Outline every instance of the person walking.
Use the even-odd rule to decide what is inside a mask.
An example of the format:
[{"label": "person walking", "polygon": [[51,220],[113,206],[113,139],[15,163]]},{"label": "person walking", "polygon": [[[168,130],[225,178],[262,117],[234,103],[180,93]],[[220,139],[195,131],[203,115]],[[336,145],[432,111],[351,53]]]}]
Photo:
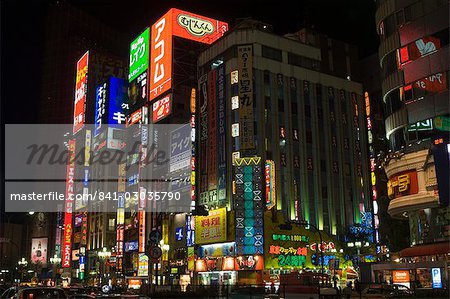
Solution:
[{"label": "person walking", "polygon": [[345,289],[344,287],[342,294],[343,292],[343,298],[348,299],[350,299],[352,294],[352,282],[350,281],[348,282],[347,283]]}]

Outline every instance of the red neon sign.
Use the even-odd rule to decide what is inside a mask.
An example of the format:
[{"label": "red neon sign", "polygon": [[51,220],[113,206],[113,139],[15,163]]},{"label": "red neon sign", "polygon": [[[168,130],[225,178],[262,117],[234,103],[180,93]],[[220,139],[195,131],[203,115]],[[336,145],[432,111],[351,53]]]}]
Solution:
[{"label": "red neon sign", "polygon": [[87,76],[88,70],[89,50],[78,60],[77,64],[76,81],[75,96],[74,109],[74,113],[73,134],[76,134],[84,126],[85,120],[85,111],[87,92]]},{"label": "red neon sign", "polygon": [[172,87],[172,37],[175,36],[196,41],[202,43],[211,44],[223,35],[228,29],[228,24],[224,22],[188,12],[173,8],[152,25],[151,32],[150,79],[150,96],[149,100],[151,101],[161,95]]},{"label": "red neon sign", "polygon": [[64,233],[62,253],[62,268],[69,268],[71,265],[71,256],[72,250],[71,246],[72,230],[72,219],[73,205],[74,183],[74,175],[75,169],[74,165],[75,149],[75,140],[69,140],[68,163],[67,167],[66,182],[66,198],[65,205],[64,228]]}]

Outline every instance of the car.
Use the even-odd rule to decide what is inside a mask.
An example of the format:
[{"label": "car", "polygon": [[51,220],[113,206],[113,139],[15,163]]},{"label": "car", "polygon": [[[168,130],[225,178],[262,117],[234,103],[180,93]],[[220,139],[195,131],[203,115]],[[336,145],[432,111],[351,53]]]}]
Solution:
[{"label": "car", "polygon": [[362,291],[362,295],[366,298],[398,298],[409,297],[413,296],[413,291],[407,287],[403,285],[395,284],[378,284],[374,285],[371,285]]},{"label": "car", "polygon": [[71,295],[67,298],[72,299],[94,299],[97,297],[92,295],[86,294],[73,294],[75,295]]},{"label": "car", "polygon": [[16,299],[20,298],[27,299],[29,298],[38,299],[50,298],[55,299],[67,299],[68,297],[63,289],[59,288],[51,287],[12,287],[5,291],[0,297],[2,299]]}]

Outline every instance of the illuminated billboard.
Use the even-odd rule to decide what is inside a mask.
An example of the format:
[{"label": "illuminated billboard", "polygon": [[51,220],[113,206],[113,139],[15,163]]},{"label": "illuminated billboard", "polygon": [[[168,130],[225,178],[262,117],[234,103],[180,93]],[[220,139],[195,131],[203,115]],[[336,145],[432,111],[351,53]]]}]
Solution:
[{"label": "illuminated billboard", "polygon": [[171,94],[170,94],[158,100],[153,103],[153,111],[152,115],[153,123],[156,123],[161,120],[165,118],[171,114]]},{"label": "illuminated billboard", "polygon": [[154,99],[171,88],[172,84],[172,29],[171,10],[151,26],[151,56],[150,91],[150,101]]},{"label": "illuminated billboard", "polygon": [[44,267],[45,267],[47,263],[47,258],[48,254],[47,250],[48,240],[47,238],[32,238],[32,242],[31,247],[32,245],[31,254],[31,262],[37,264],[35,263],[39,263]]},{"label": "illuminated billboard", "polygon": [[196,241],[195,239],[196,244],[204,244],[224,242],[227,240],[227,213],[226,208],[221,208],[216,210],[210,210],[207,216],[196,216],[195,219]]},{"label": "illuminated billboard", "polygon": [[130,57],[129,74],[129,78],[128,76],[130,82],[142,73],[148,69],[149,53],[149,42],[150,28],[147,28],[144,32],[139,35],[130,45]]},{"label": "illuminated billboard", "polygon": [[87,78],[88,70],[89,50],[78,60],[77,64],[76,79],[75,96],[74,109],[74,113],[73,134],[76,134],[84,126],[85,120],[85,110],[87,94]]},{"label": "illuminated billboard", "polygon": [[172,8],[151,27],[150,84],[150,102],[168,90],[172,87],[172,37],[175,36],[203,43],[210,44],[222,36],[228,29],[228,24],[224,22],[213,19],[188,12]]},{"label": "illuminated billboard", "polygon": [[94,136],[96,136],[103,131],[106,126],[102,127],[103,124],[107,124],[110,127],[117,127],[117,125],[122,125],[126,123],[126,117],[128,112],[127,97],[127,82],[121,78],[111,77],[108,81],[97,87],[96,92],[95,128],[95,132]]},{"label": "illuminated billboard", "polygon": [[173,8],[168,13],[172,12],[173,35],[207,44],[211,44],[223,35],[228,29],[228,24],[224,22],[188,12]]},{"label": "illuminated billboard", "polygon": [[75,165],[74,157],[75,155],[75,140],[69,140],[68,156],[68,160],[66,180],[66,198],[65,205],[64,228],[63,248],[62,255],[62,268],[69,268],[71,265],[71,257],[72,245],[71,241],[72,237],[72,224],[73,202],[74,187]]}]

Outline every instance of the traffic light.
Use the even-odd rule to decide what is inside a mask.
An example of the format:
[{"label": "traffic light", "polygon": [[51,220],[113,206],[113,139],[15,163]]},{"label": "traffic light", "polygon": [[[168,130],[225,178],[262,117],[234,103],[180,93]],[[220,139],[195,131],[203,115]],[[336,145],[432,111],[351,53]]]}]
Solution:
[{"label": "traffic light", "polygon": [[200,206],[196,206],[196,208],[192,211],[192,215],[197,216],[208,216],[209,214],[208,209],[207,211],[204,205],[198,205]]},{"label": "traffic light", "polygon": [[278,225],[279,229],[284,230],[292,230],[292,224],[290,223],[286,223],[284,224],[280,224],[279,227]]},{"label": "traffic light", "polygon": [[297,223],[301,226],[308,226],[308,221],[304,220],[298,220],[298,222]]}]

